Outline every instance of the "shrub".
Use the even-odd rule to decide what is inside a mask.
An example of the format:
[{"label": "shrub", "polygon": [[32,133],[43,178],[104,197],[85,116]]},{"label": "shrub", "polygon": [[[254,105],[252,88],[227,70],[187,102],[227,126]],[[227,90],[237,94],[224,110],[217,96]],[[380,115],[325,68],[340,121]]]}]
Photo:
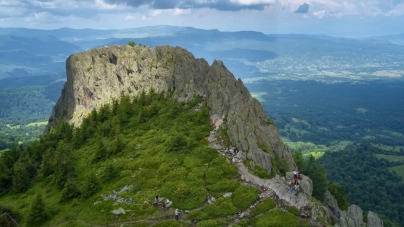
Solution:
[{"label": "shrub", "polygon": [[208,189],[213,192],[217,192],[221,193],[228,192],[232,192],[239,187],[240,183],[236,180],[223,179],[218,182],[214,184],[210,185],[207,186]]},{"label": "shrub", "polygon": [[158,223],[152,227],[180,227],[185,226],[184,224],[175,220],[168,220],[166,221],[165,221]]},{"label": "shrub", "polygon": [[215,218],[224,217],[233,214],[237,212],[237,209],[233,204],[230,197],[225,197],[227,198],[222,197],[220,198],[214,202],[203,208],[202,211],[207,213],[209,216],[209,218]]},{"label": "shrub", "polygon": [[208,163],[210,162],[214,159],[218,157],[218,153],[216,149],[209,147],[197,147],[190,152],[192,156],[201,159],[204,163]]},{"label": "shrub", "polygon": [[276,204],[274,200],[270,198],[267,198],[265,199],[259,203],[256,207],[251,213],[252,216],[255,216],[259,214],[264,213],[276,207]]},{"label": "shrub", "polygon": [[251,224],[255,227],[265,227],[269,226],[274,227],[286,227],[284,226],[293,227],[299,227],[300,223],[298,218],[292,214],[278,209],[274,209],[263,215],[259,216],[251,221]]},{"label": "shrub", "polygon": [[288,209],[289,212],[297,216],[301,215],[300,214],[300,211],[297,207],[293,206],[290,206]]},{"label": "shrub", "polygon": [[196,227],[217,227],[222,226],[215,220],[204,220],[196,224]]},{"label": "shrub", "polygon": [[209,214],[200,210],[192,210],[186,217],[187,219],[192,220],[204,220],[209,218]]},{"label": "shrub", "polygon": [[182,209],[193,209],[198,207],[202,205],[206,198],[206,190],[203,184],[192,184],[185,182],[167,182],[161,189],[161,194],[173,201],[173,203],[177,208]]},{"label": "shrub", "polygon": [[254,201],[258,199],[258,190],[254,187],[246,185],[240,185],[234,192],[232,195],[232,200],[235,207],[239,210],[243,210],[249,207]]},{"label": "shrub", "polygon": [[128,41],[128,45],[134,47],[136,45],[135,42],[131,41]]}]

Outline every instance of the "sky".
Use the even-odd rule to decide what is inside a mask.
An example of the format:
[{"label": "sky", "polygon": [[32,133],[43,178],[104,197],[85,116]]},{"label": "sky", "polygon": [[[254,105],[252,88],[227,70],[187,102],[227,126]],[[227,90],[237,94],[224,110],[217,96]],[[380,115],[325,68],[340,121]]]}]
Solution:
[{"label": "sky", "polygon": [[0,0],[0,27],[18,27],[42,29],[54,29],[64,27],[76,28],[117,29],[161,25],[188,26],[205,29],[218,29],[222,31],[230,31],[251,30],[263,32],[268,34],[285,33],[315,34],[345,36],[368,36],[404,33],[404,0]]}]

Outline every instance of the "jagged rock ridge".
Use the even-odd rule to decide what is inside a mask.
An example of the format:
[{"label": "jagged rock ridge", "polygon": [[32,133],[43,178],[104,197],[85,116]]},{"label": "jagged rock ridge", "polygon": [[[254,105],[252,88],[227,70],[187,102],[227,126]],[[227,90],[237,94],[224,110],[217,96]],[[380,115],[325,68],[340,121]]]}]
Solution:
[{"label": "jagged rock ridge", "polygon": [[280,168],[289,169],[296,168],[290,152],[282,142],[275,126],[269,122],[266,114],[259,102],[251,96],[241,80],[236,80],[232,73],[228,71],[221,61],[215,61],[211,66],[203,59],[195,59],[191,53],[181,47],[161,46],[155,48],[125,45],[123,46],[104,47],[71,55],[67,61],[67,81],[63,89],[62,94],[54,108],[48,124],[47,130],[56,125],[58,121],[62,118],[77,126],[82,122],[83,118],[89,114],[91,110],[99,108],[103,105],[109,103],[114,99],[118,99],[123,95],[135,96],[153,89],[159,93],[173,92],[173,96],[180,101],[187,101],[198,95],[206,98],[210,111],[211,120],[216,127],[220,127],[227,132],[228,138],[235,148],[246,153],[248,158],[271,172]]}]

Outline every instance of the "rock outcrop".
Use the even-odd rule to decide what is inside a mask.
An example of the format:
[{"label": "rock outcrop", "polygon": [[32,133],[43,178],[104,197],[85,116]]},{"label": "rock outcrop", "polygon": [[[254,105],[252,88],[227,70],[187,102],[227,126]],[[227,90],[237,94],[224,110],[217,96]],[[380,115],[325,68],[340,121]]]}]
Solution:
[{"label": "rock outcrop", "polygon": [[336,200],[328,190],[326,190],[325,194],[324,205],[329,209],[330,213],[330,218],[334,223],[338,223],[341,217],[341,209],[340,209]]},{"label": "rock outcrop", "polygon": [[363,213],[362,209],[358,206],[354,205],[352,205],[348,208],[348,212],[343,211],[341,212],[340,223],[335,225],[335,227],[382,227],[383,225],[383,221],[374,213],[370,211],[368,212],[367,217],[367,224],[363,219]]},{"label": "rock outcrop", "polygon": [[383,227],[383,221],[379,218],[377,214],[372,212],[373,211],[369,211],[367,217],[367,223],[368,223],[367,227]]},{"label": "rock outcrop", "polygon": [[117,100],[123,95],[136,96],[143,92],[148,92],[152,89],[156,92],[165,94],[172,93],[173,97],[181,101],[191,100],[194,96],[201,96],[206,98],[212,121],[217,127],[221,127],[231,143],[235,148],[246,153],[247,157],[264,168],[269,172],[281,169],[294,169],[295,165],[290,152],[282,142],[276,127],[272,125],[259,102],[251,96],[241,80],[236,80],[232,73],[228,71],[221,61],[215,61],[211,66],[203,59],[195,59],[191,53],[179,47],[161,46],[154,49],[147,47],[125,45],[121,46],[105,47],[75,54],[68,58],[66,67],[67,71],[67,81],[63,89],[62,94],[54,108],[48,124],[47,130],[55,126],[60,119],[64,119],[77,126],[93,109],[97,109],[113,100]]}]

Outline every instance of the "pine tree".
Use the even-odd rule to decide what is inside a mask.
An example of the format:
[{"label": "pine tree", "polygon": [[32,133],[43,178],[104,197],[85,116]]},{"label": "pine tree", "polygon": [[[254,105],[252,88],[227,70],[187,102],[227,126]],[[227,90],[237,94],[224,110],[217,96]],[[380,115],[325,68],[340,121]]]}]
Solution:
[{"label": "pine tree", "polygon": [[91,174],[87,179],[87,180],[85,183],[84,187],[82,191],[82,194],[83,198],[88,198],[98,191],[101,187],[98,179],[95,174]]},{"label": "pine tree", "polygon": [[64,189],[62,191],[61,195],[60,202],[65,202],[77,197],[80,196],[80,192],[75,183],[74,180],[70,179],[66,182]]},{"label": "pine tree", "polygon": [[13,172],[14,172],[12,180],[13,184],[13,191],[19,193],[26,191],[29,187],[30,183],[30,176],[26,167],[19,161],[14,165]]},{"label": "pine tree", "polygon": [[40,224],[47,220],[48,216],[46,210],[45,204],[42,197],[42,194],[39,193],[35,198],[32,203],[28,214],[27,221],[28,226],[40,226]]}]

